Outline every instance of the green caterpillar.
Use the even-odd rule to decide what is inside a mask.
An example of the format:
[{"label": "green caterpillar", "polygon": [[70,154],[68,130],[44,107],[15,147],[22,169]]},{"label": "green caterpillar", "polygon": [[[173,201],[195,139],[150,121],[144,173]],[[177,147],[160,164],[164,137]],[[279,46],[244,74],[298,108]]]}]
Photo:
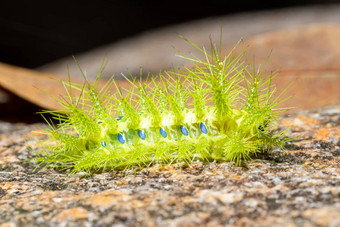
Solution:
[{"label": "green caterpillar", "polygon": [[[122,90],[113,77],[99,90],[99,83],[102,69],[99,73],[95,82],[91,84],[83,73],[85,80],[84,85],[64,82],[69,97],[57,99],[64,109],[59,111],[43,111],[52,115],[54,119],[60,121],[57,126],[44,117],[51,127],[47,131],[50,139],[43,144],[44,150],[36,158],[39,162],[68,169],[73,173],[82,171],[91,172],[140,168],[156,163],[191,162],[197,160],[205,162],[216,161],[231,161],[238,165],[243,161],[251,160],[257,154],[273,148],[274,146],[283,147],[285,132],[272,131],[273,123],[278,120],[278,114],[285,110],[277,108],[281,94],[274,98],[275,88],[271,81],[277,74],[264,75],[263,67],[256,71],[254,64],[250,64],[245,47],[240,54],[234,56],[233,51],[222,59],[221,50],[211,44],[211,53],[186,40],[205,55],[204,61],[193,55],[189,57],[180,55],[191,63],[192,67],[181,70],[164,71],[157,76],[148,76],[146,80],[127,79],[131,84],[131,88],[127,91]],[[74,97],[73,92],[77,90],[80,94]]]}]

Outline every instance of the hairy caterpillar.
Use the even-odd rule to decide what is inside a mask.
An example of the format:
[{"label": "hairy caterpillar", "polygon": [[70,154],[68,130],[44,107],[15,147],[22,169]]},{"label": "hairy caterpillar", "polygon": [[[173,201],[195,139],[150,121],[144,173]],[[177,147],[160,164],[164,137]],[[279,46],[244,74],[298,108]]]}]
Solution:
[{"label": "hairy caterpillar", "polygon": [[[210,53],[187,40],[191,44],[205,55],[205,59],[201,60],[197,56],[188,57],[182,54],[180,55],[191,63],[192,67],[182,70],[164,71],[157,76],[148,76],[147,80],[125,79],[131,82],[131,87],[126,93],[112,77],[103,88],[99,89],[100,71],[95,82],[92,85],[82,71],[85,81],[84,85],[67,82],[62,82],[67,86],[68,98],[56,99],[66,108],[59,111],[43,111],[50,114],[60,123],[56,126],[45,118],[51,128],[46,131],[53,143],[46,143],[44,152],[40,153],[36,159],[42,163],[46,162],[53,166],[61,166],[75,172],[84,171],[88,172],[97,171],[104,171],[112,169],[121,170],[147,166],[153,163],[170,163],[179,161],[189,163],[195,160],[208,161],[232,161],[239,165],[242,160],[250,160],[257,154],[276,146],[281,147],[284,143],[284,132],[272,131],[273,122],[278,119],[277,115],[283,110],[275,107],[280,103],[279,96],[274,98],[275,88],[271,81],[277,74],[264,75],[263,67],[256,71],[254,65],[249,62],[245,47],[240,54],[234,56],[233,51],[225,57],[221,57],[221,46],[218,50],[212,43]],[[72,90],[78,90],[81,94],[73,98]]]}]

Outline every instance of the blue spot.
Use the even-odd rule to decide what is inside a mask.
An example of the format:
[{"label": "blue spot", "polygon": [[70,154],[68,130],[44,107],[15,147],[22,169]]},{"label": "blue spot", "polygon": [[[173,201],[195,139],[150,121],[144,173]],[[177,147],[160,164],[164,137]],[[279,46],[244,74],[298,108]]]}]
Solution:
[{"label": "blue spot", "polygon": [[118,135],[118,139],[121,144],[124,144],[125,143],[125,139],[123,135],[119,133]]},{"label": "blue spot", "polygon": [[105,141],[101,141],[102,148],[103,147],[105,147],[107,145]]},{"label": "blue spot", "polygon": [[202,133],[207,134],[207,129],[204,123],[200,123],[200,128]]},{"label": "blue spot", "polygon": [[180,129],[183,134],[183,135],[187,136],[188,134],[188,130],[182,125],[181,124]]},{"label": "blue spot", "polygon": [[102,124],[104,122],[100,121],[99,120],[98,124]]},{"label": "blue spot", "polygon": [[146,137],[144,130],[139,130],[138,133],[139,137],[144,140]]},{"label": "blue spot", "polygon": [[117,121],[120,121],[123,117],[124,116],[119,116],[117,119]]},{"label": "blue spot", "polygon": [[167,134],[164,128],[160,128],[160,133],[165,139],[167,136]]}]

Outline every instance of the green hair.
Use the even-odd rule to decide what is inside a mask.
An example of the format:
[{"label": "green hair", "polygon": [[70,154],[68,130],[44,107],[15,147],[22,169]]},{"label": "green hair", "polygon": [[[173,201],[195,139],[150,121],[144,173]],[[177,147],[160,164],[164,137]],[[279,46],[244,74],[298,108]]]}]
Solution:
[{"label": "green hair", "polygon": [[[275,96],[276,91],[272,81],[276,73],[265,74],[263,68],[255,71],[255,65],[251,64],[245,48],[236,56],[232,50],[227,56],[222,57],[221,50],[212,45],[210,53],[187,40],[191,44],[205,55],[204,61],[194,55],[187,57],[180,52],[180,56],[190,62],[192,66],[179,70],[165,71],[156,76],[149,75],[145,80],[124,78],[132,84],[129,90],[121,89],[118,81],[112,78],[100,88],[101,69],[94,82],[90,83],[82,71],[86,83],[82,85],[69,82],[64,82],[68,96],[56,99],[65,109],[58,111],[44,111],[43,114],[47,113],[60,123],[56,125],[45,118],[51,128],[46,131],[50,139],[43,143],[43,150],[36,159],[41,163],[68,169],[73,173],[81,171],[89,172],[131,169],[138,167],[142,168],[154,163],[192,162],[196,160],[205,161],[231,161],[238,165],[243,161],[249,161],[258,154],[271,149],[275,146],[281,148],[285,142],[284,132],[272,131],[274,123],[278,120],[278,116],[284,109],[277,108],[282,93]],[[72,95],[78,90],[78,96]]]}]

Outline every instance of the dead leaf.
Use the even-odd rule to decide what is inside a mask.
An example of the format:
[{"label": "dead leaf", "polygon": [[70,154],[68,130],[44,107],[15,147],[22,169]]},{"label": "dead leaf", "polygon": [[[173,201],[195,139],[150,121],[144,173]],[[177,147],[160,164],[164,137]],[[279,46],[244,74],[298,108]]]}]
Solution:
[{"label": "dead leaf", "polygon": [[[265,68],[266,72],[278,71],[279,75],[274,82],[277,86],[279,91],[281,91],[292,82],[291,88],[286,92],[285,97],[290,96],[293,97],[281,105],[285,107],[293,107],[302,109],[318,107],[333,104],[340,100],[340,26],[323,24],[316,24],[300,28],[284,30],[256,36],[245,41],[248,55],[251,60],[254,56],[257,66],[265,64],[270,54],[270,56]],[[239,52],[243,47],[241,44],[235,52]]]},{"label": "dead leaf", "polygon": [[[287,85],[293,82],[292,87],[287,91],[286,96],[293,96],[290,100],[281,105],[287,107],[306,108],[312,108],[334,103],[340,100],[340,27],[333,25],[314,25],[296,29],[284,30],[256,36],[245,41],[248,46],[247,51],[250,57],[255,56],[257,64],[264,64],[270,52],[273,51],[266,67],[267,71],[279,70],[280,74],[275,81],[279,91],[284,89]],[[60,108],[60,105],[51,97],[43,93],[42,90],[51,95],[57,97],[66,95],[65,89],[59,80],[69,80],[66,76],[50,74],[0,63],[0,85],[8,90],[29,101],[44,108],[54,110]],[[131,85],[125,81],[119,81],[122,87],[128,88]],[[72,82],[83,83],[83,81],[76,78],[72,78]]]},{"label": "dead leaf", "polygon": [[[67,96],[66,90],[61,81],[68,81],[68,77],[66,76],[59,75],[41,72],[34,70],[27,69],[2,63],[0,63],[0,86],[1,86],[17,95],[22,98],[27,100],[37,105],[50,110],[56,110],[62,108],[59,104],[54,97],[59,98],[62,96]],[[84,84],[84,80],[77,78],[72,78],[71,81],[74,83]],[[119,83],[121,87],[126,88],[131,85],[126,81],[120,81]],[[101,86],[107,82],[105,81],[101,81]]]}]

